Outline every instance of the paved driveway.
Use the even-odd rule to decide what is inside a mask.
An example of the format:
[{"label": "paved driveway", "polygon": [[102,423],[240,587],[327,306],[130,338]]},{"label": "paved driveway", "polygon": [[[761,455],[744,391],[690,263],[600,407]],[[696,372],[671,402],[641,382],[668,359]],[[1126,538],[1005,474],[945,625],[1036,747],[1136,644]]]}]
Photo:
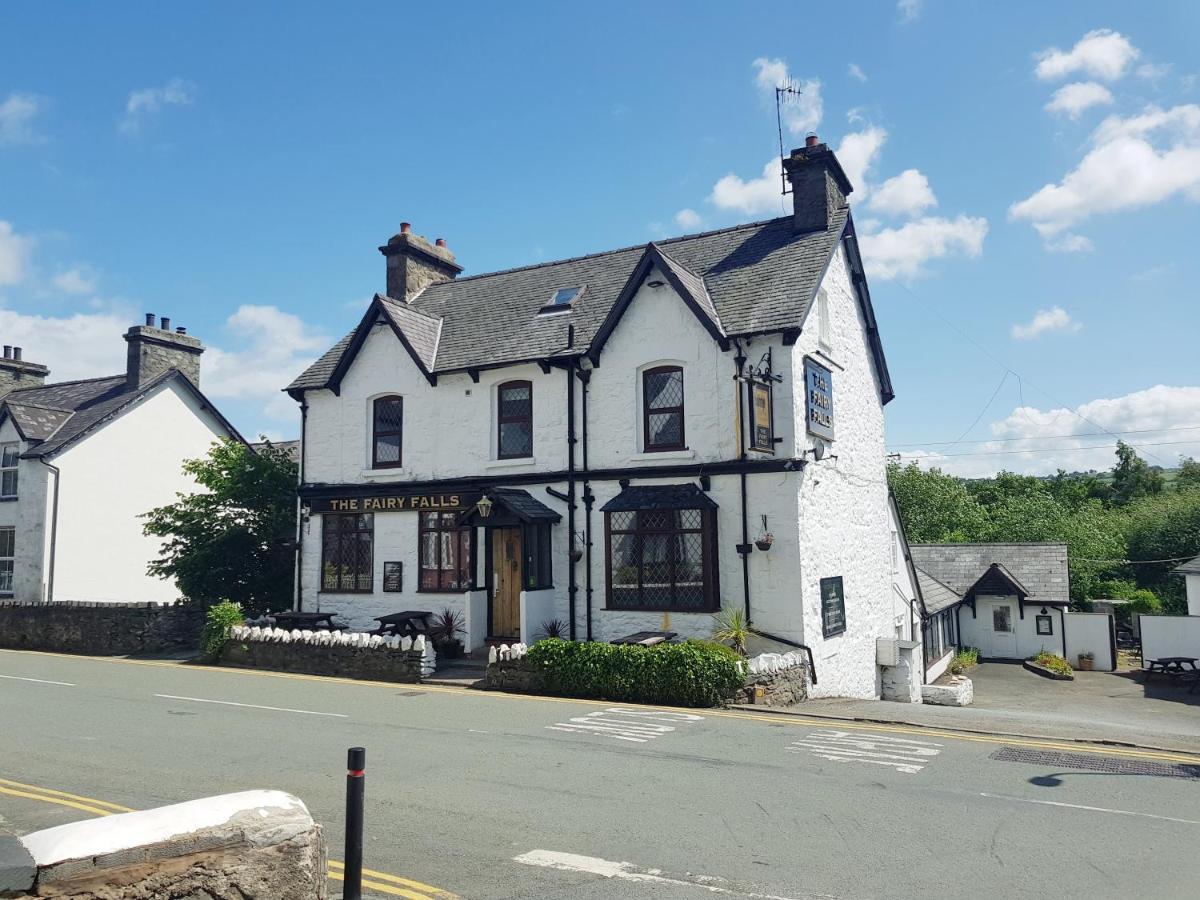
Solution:
[{"label": "paved driveway", "polygon": [[815,700],[804,705],[805,712],[1012,733],[1084,740],[1114,741],[1184,750],[1200,747],[1200,691],[1189,696],[1186,689],[1158,679],[1147,687],[1140,672],[1077,672],[1075,681],[1051,681],[1025,670],[1020,663],[987,662],[968,673],[974,683],[974,705],[965,709],[894,703],[885,701]]}]

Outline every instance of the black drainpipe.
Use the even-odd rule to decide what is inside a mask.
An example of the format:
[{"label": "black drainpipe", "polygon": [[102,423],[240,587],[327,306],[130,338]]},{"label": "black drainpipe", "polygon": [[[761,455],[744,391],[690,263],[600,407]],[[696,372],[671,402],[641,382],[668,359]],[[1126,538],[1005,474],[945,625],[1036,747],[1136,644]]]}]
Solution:
[{"label": "black drainpipe", "polygon": [[[751,624],[750,578],[748,558],[750,551],[748,530],[747,489],[747,476],[744,471],[740,473],[741,519],[742,542],[739,549],[742,560],[744,603],[744,614],[747,627]],[[734,359],[736,369],[735,380],[735,400],[738,412],[738,420],[739,460],[744,461],[747,457],[746,449],[744,413],[742,398],[743,371],[747,359],[740,344],[737,344],[737,354]]]},{"label": "black drainpipe", "polygon": [[59,488],[61,477],[60,469],[43,458],[41,462],[55,475],[55,483],[53,495],[50,543],[49,553],[46,602],[52,602],[54,598],[54,583],[55,575],[57,531],[59,504]]},{"label": "black drainpipe", "polygon": [[570,359],[566,365],[567,381],[567,419],[568,469],[567,511],[568,545],[568,558],[569,637],[573,642],[576,638],[576,601],[577,587],[575,565],[570,555],[570,547],[574,539],[576,490],[575,481],[575,446],[576,440],[575,417],[575,372],[578,363],[576,359]]},{"label": "black drainpipe", "polygon": [[[577,375],[582,385],[581,398],[582,434],[582,467],[584,474],[584,483],[583,498],[585,509],[585,536],[584,543],[585,565],[585,603],[586,609],[585,636],[588,641],[592,641],[592,618],[593,596],[592,567],[592,511],[595,500],[587,475],[589,470],[588,453],[588,392],[591,370],[579,369]],[[574,535],[571,536],[571,546],[574,547]]]},{"label": "black drainpipe", "polygon": [[[303,501],[297,496],[296,555],[296,582],[294,611],[302,610],[303,579]],[[306,397],[302,395],[301,404],[301,425],[300,448],[298,468],[298,483],[303,486],[304,480],[304,464],[306,444],[306,427],[308,406]]]}]

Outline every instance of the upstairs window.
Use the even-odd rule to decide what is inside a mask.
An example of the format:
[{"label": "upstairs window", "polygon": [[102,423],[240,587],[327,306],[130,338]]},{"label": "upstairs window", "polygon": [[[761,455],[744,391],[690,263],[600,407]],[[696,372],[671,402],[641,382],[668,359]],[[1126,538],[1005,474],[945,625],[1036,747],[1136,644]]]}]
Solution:
[{"label": "upstairs window", "polygon": [[402,463],[403,407],[403,398],[396,396],[376,398],[373,402],[373,431],[372,468],[385,468],[400,467]]},{"label": "upstairs window", "polygon": [[684,401],[683,370],[677,366],[660,366],[643,372],[644,449],[648,452],[685,449],[684,436]]},{"label": "upstairs window", "polygon": [[16,498],[18,493],[18,461],[20,450],[18,442],[0,444],[0,497],[7,498]]},{"label": "upstairs window", "polygon": [[817,300],[818,328],[818,339],[820,348],[827,352],[831,349],[831,333],[832,325],[830,318],[828,296],[825,289],[821,288],[818,293]]},{"label": "upstairs window", "polygon": [[510,381],[499,386],[497,392],[498,458],[503,459],[532,457],[532,384],[528,381]]},{"label": "upstairs window", "polygon": [[0,531],[0,596],[13,596],[13,580],[15,549],[15,527],[2,527]]}]

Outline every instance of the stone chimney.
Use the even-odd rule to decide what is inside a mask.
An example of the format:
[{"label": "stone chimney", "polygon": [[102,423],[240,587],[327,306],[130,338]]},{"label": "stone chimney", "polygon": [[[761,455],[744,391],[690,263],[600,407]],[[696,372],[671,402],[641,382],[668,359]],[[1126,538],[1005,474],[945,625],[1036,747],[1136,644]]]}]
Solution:
[{"label": "stone chimney", "polygon": [[389,239],[387,244],[378,248],[386,259],[386,295],[394,300],[408,302],[429,284],[453,280],[462,270],[443,239],[438,238],[435,244],[431,244],[423,237],[412,233],[410,224],[406,222],[401,224],[400,232]]},{"label": "stone chimney", "polygon": [[792,190],[794,213],[794,227],[797,234],[827,230],[836,211],[848,206],[847,196],[854,190],[833,152],[812,133],[806,139],[805,146],[793,150],[790,156],[782,161]]},{"label": "stone chimney", "polygon": [[200,380],[200,355],[205,351],[201,341],[187,334],[186,329],[182,326],[170,331],[170,318],[162,317],[156,326],[154,313],[146,313],[145,324],[129,328],[123,338],[127,343],[127,382],[130,389],[137,389],[167,370],[176,369],[186,375],[198,388]]},{"label": "stone chimney", "polygon": [[23,361],[23,348],[3,345],[3,355],[0,359],[0,398],[18,388],[43,386],[50,370],[44,365]]}]

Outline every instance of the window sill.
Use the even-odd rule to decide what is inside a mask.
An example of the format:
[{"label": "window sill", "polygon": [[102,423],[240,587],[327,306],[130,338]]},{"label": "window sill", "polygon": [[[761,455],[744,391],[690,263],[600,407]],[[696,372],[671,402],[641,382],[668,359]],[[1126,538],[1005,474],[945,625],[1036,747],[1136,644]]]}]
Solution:
[{"label": "window sill", "polygon": [[367,469],[361,470],[361,476],[365,478],[385,478],[391,476],[406,474],[404,467],[392,467],[390,468]]},{"label": "window sill", "polygon": [[629,459],[633,461],[647,461],[667,459],[691,459],[695,458],[695,451],[688,449],[682,450],[651,451],[634,454]]},{"label": "window sill", "polygon": [[484,469],[530,467],[535,466],[537,461],[535,457],[519,457],[494,459],[484,464]]},{"label": "window sill", "polygon": [[720,611],[719,608],[705,609],[684,609],[665,607],[621,607],[605,606],[602,611],[617,613],[652,613],[656,614],[667,613],[674,615],[696,615],[711,616]]},{"label": "window sill", "polygon": [[20,498],[16,495],[11,496],[4,496],[0,497],[0,502],[15,502]]}]

